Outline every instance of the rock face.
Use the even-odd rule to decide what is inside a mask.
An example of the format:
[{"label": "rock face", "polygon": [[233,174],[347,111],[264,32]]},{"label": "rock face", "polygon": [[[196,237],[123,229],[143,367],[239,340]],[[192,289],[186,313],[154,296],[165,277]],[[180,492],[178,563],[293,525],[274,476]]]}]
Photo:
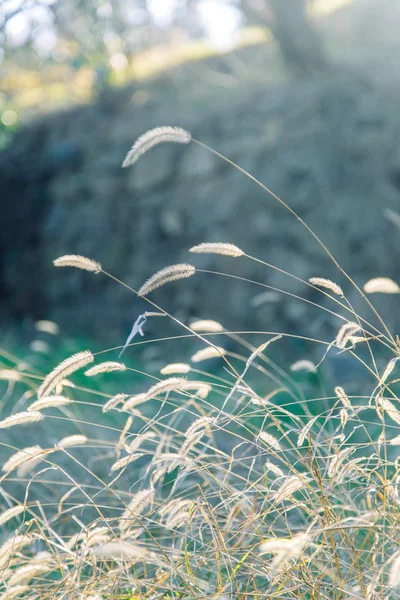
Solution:
[{"label": "rock face", "polygon": [[[53,269],[51,260],[63,254],[81,254],[100,261],[105,270],[135,289],[159,268],[178,262],[192,262],[200,269],[218,271],[284,289],[335,310],[335,305],[309,287],[248,259],[186,253],[192,245],[207,241],[227,241],[242,247],[245,252],[305,279],[314,276],[328,277],[340,284],[358,309],[359,296],[303,225],[261,188],[219,158],[195,144],[184,146],[168,144],[153,149],[132,168],[123,169],[119,166],[134,140],[148,128],[172,123],[190,130],[193,136],[232,159],[279,195],[307,222],[359,285],[375,275],[400,279],[398,263],[399,230],[384,214],[384,209],[400,210],[400,117],[396,90],[377,91],[369,82],[337,76],[327,81],[311,81],[251,90],[225,100],[220,108],[199,106],[183,93],[178,102],[166,82],[159,81],[146,106],[133,103],[134,87],[109,93],[95,104],[52,115],[21,131],[7,150],[0,154],[0,195],[4,212],[0,221],[0,266],[1,312],[4,322],[25,317],[55,319],[70,335],[94,336],[102,341],[119,344],[136,317],[148,307],[145,302],[107,277],[70,269]],[[226,277],[201,272],[190,278],[158,289],[150,299],[185,321],[191,316],[218,319],[233,330],[255,329],[331,336],[340,323],[336,318],[290,296],[272,294],[260,305],[255,297],[269,288]],[[389,323],[399,322],[396,298],[383,299]]]}]

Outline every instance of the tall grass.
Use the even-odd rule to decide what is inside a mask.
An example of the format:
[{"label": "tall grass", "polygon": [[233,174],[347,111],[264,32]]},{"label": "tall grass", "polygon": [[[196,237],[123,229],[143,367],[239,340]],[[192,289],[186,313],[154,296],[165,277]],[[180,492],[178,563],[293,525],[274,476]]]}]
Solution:
[{"label": "tall grass", "polygon": [[[327,313],[337,321],[337,331],[330,341],[276,331],[247,333],[231,331],[211,319],[186,324],[152,301],[152,290],[162,285],[185,285],[181,278],[216,275],[187,264],[169,266],[154,275],[137,291],[108,273],[93,259],[71,255],[56,259],[55,266],[78,268],[108,277],[146,299],[150,309],[132,331],[140,337],[144,321],[163,314],[182,328],[182,338],[194,338],[197,352],[172,364],[167,355],[160,373],[151,369],[141,373],[143,388],[134,395],[124,381],[137,371],[131,358],[138,344],[151,343],[133,336],[123,364],[114,360],[123,346],[94,353],[87,351],[72,355],[43,373],[5,353],[0,376],[7,386],[0,425],[10,437],[0,438],[5,459],[0,480],[1,511],[0,598],[81,599],[262,599],[376,599],[397,597],[400,582],[399,491],[398,455],[400,412],[396,391],[399,344],[366,293],[399,293],[397,284],[381,277],[360,290],[312,230],[290,207],[237,165],[232,164],[284,205],[311,234],[338,269],[342,285],[318,275],[307,281],[250,255],[230,242],[216,241],[192,247],[193,254],[209,252],[225,255],[228,267],[231,259],[256,261],[295,280],[299,293],[278,290]],[[343,353],[363,367],[371,389],[350,395],[339,384],[322,397],[307,397],[297,373],[306,372],[318,379],[327,353]],[[317,347],[322,361],[317,365],[301,354],[290,368],[275,359],[284,352],[286,340],[296,336]],[[166,141],[190,142],[189,133],[168,127],[149,134],[128,153],[130,165],[154,144]],[[354,286],[365,300],[370,317],[355,313],[348,298],[348,290]],[[307,299],[308,288],[316,289],[328,306]],[[38,329],[57,336],[57,326],[41,321]]]}]

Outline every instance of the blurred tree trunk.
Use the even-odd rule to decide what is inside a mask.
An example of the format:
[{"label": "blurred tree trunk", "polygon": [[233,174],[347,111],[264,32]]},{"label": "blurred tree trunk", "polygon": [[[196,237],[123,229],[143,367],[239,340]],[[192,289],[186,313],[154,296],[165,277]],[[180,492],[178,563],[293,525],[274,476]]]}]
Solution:
[{"label": "blurred tree trunk", "polygon": [[268,0],[272,14],[272,18],[269,24],[271,28],[285,62],[289,69],[299,74],[310,74],[325,69],[328,63],[320,36],[310,20],[307,11],[307,0]]}]

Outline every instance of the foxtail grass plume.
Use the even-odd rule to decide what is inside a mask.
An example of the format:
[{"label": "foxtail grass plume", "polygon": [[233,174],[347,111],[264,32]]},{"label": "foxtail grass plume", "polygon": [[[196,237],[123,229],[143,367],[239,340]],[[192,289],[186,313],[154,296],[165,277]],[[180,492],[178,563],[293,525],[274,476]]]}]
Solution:
[{"label": "foxtail grass plume", "polygon": [[312,285],[326,289],[339,296],[343,297],[344,295],[343,291],[339,285],[328,279],[320,277],[313,277],[308,280]]},{"label": "foxtail grass plume", "polygon": [[0,596],[1,600],[12,600],[12,599],[17,597],[18,596],[21,598],[22,593],[23,594],[25,595],[31,588],[30,586],[26,585],[15,585],[17,586],[10,587]]},{"label": "foxtail grass plume", "polygon": [[305,440],[308,436],[314,424],[318,418],[318,416],[314,416],[316,417],[311,418],[309,422],[301,429],[297,442],[297,447],[301,447]]},{"label": "foxtail grass plume", "polygon": [[128,398],[124,403],[123,408],[124,411],[132,410],[144,402],[148,400],[146,393],[140,393],[129,397]]},{"label": "foxtail grass plume", "polygon": [[186,431],[184,435],[187,439],[191,439],[195,436],[201,431],[205,431],[207,427],[211,427],[216,421],[216,418],[209,417],[200,417],[193,422]]},{"label": "foxtail grass plume", "polygon": [[397,283],[389,278],[381,277],[379,278],[374,278],[366,282],[363,287],[364,291],[369,294],[376,293],[391,294],[395,294],[400,293],[400,288]]},{"label": "foxtail grass plume", "polygon": [[344,390],[341,386],[336,386],[334,389],[336,395],[342,403],[344,407],[348,409],[352,409],[352,406],[350,401],[345,391]]},{"label": "foxtail grass plume", "polygon": [[205,399],[212,390],[212,386],[208,383],[201,381],[186,381],[180,386],[179,390],[183,392],[195,392],[195,395],[203,399]]},{"label": "foxtail grass plume", "polygon": [[102,265],[98,262],[83,256],[79,255],[65,255],[58,258],[53,261],[53,265],[56,267],[72,267],[96,273],[100,273],[102,269]]},{"label": "foxtail grass plume", "polygon": [[12,575],[8,581],[8,585],[12,588],[14,586],[23,584],[26,585],[34,578],[37,578],[37,576],[48,572],[52,568],[48,565],[33,564],[31,565],[27,564],[14,570]]},{"label": "foxtail grass plume", "polygon": [[215,333],[221,332],[225,329],[219,322],[212,320],[198,320],[191,323],[190,326],[191,329],[196,332]]},{"label": "foxtail grass plume", "polygon": [[305,482],[297,476],[293,475],[286,478],[282,485],[277,491],[272,494],[272,500],[277,504],[291,497],[295,492],[299,490],[305,486]]},{"label": "foxtail grass plume", "polygon": [[270,471],[271,472],[277,477],[284,477],[284,474],[282,470],[275,464],[268,460],[267,460],[265,464],[266,471]]},{"label": "foxtail grass plume", "polygon": [[47,396],[47,397],[37,400],[29,406],[28,411],[40,411],[46,408],[56,408],[70,404],[72,401],[66,397],[60,396]]},{"label": "foxtail grass plume", "polygon": [[190,277],[195,273],[195,267],[186,263],[182,263],[169,266],[162,269],[149,278],[141,287],[138,292],[139,296],[145,296],[152,291],[165,284],[172,281]]},{"label": "foxtail grass plume", "polygon": [[171,363],[161,368],[160,373],[164,375],[179,374],[184,374],[188,373],[191,369],[190,365],[186,363]]},{"label": "foxtail grass plume", "polygon": [[78,370],[93,362],[94,358],[92,353],[88,350],[75,354],[61,362],[51,373],[47,375],[45,379],[39,388],[38,393],[38,398],[40,399],[50,394],[50,393],[62,380]]},{"label": "foxtail grass plume", "polygon": [[400,551],[399,551],[395,553],[393,562],[392,563],[389,575],[388,584],[391,587],[398,587],[400,584]]},{"label": "foxtail grass plume", "polygon": [[126,456],[118,460],[113,464],[111,468],[111,472],[114,472],[120,470],[132,462],[133,462],[145,455],[142,453],[136,453],[134,454],[129,454]]},{"label": "foxtail grass plume", "polygon": [[0,514],[0,526],[4,525],[6,522],[19,515],[25,510],[24,506],[21,504],[10,508],[6,510]]},{"label": "foxtail grass plume", "polygon": [[148,504],[152,504],[154,496],[154,489],[148,488],[149,489],[144,489],[136,493],[133,497],[123,513],[119,525],[121,530],[125,529],[130,526],[130,521],[139,516],[143,511]]},{"label": "foxtail grass plume", "polygon": [[120,541],[116,542],[109,542],[92,548],[92,552],[97,559],[112,560],[129,560],[130,562],[141,559],[142,560],[146,558],[147,554],[146,550],[124,541]]},{"label": "foxtail grass plume", "polygon": [[107,373],[115,371],[125,371],[126,369],[125,364],[117,362],[107,361],[94,366],[87,370],[84,374],[89,377],[97,375],[103,373]]},{"label": "foxtail grass plume", "polygon": [[316,372],[317,368],[315,364],[311,361],[306,359],[302,359],[297,361],[290,366],[290,370],[293,372],[303,371],[312,372]]},{"label": "foxtail grass plume", "polygon": [[161,393],[165,393],[174,390],[178,390],[181,388],[182,384],[186,383],[186,379],[179,377],[172,377],[165,380],[159,382],[149,388],[145,395],[144,399],[148,400],[148,399],[157,397]]},{"label": "foxtail grass plume", "polygon": [[44,416],[40,412],[36,411],[26,411],[22,412],[16,413],[8,417],[0,422],[0,429],[3,429],[19,425],[38,422],[42,420]]},{"label": "foxtail grass plume", "polygon": [[340,329],[335,339],[335,345],[340,349],[345,349],[346,345],[351,337],[358,331],[361,329],[360,324],[353,322],[346,322]]},{"label": "foxtail grass plume", "polygon": [[149,130],[138,138],[126,156],[122,164],[122,167],[128,167],[136,163],[139,158],[149,150],[155,146],[162,143],[169,142],[187,144],[191,141],[191,134],[185,130],[179,127],[169,126],[162,126]]},{"label": "foxtail grass plume", "polygon": [[377,405],[395,422],[400,425],[400,412],[389,399],[379,396],[377,398]]},{"label": "foxtail grass plume", "polygon": [[203,254],[216,254],[234,257],[238,257],[244,255],[244,252],[240,248],[233,244],[229,243],[221,242],[216,243],[203,243],[194,246],[189,249],[189,252]]},{"label": "foxtail grass plume", "polygon": [[279,452],[283,450],[278,440],[272,435],[266,432],[262,431],[263,432],[260,432],[258,437],[261,440],[268,446]]},{"label": "foxtail grass plume", "polygon": [[59,327],[55,322],[47,320],[40,320],[36,322],[35,321],[35,326],[36,330],[42,332],[47,333],[53,335],[58,335],[59,333]]},{"label": "foxtail grass plume", "polygon": [[79,446],[87,443],[87,437],[81,434],[75,434],[73,435],[67,436],[61,439],[56,445],[56,449],[61,449],[73,446]]},{"label": "foxtail grass plume", "polygon": [[128,398],[128,394],[120,393],[114,396],[107,401],[104,405],[101,412],[105,413],[117,407],[120,403],[124,401]]},{"label": "foxtail grass plume", "polygon": [[196,363],[213,358],[221,357],[226,354],[226,350],[221,347],[214,347],[210,346],[196,352],[191,358],[192,362]]},{"label": "foxtail grass plume", "polygon": [[271,553],[276,555],[271,564],[271,573],[273,574],[284,567],[289,559],[300,557],[306,545],[311,539],[307,533],[302,532],[297,534],[290,539],[275,538],[265,541],[258,547],[261,554]]},{"label": "foxtail grass plume", "polygon": [[40,446],[36,445],[35,446],[27,447],[14,453],[4,464],[2,467],[2,472],[10,472],[24,464],[24,463],[33,459],[40,455],[44,452]]}]

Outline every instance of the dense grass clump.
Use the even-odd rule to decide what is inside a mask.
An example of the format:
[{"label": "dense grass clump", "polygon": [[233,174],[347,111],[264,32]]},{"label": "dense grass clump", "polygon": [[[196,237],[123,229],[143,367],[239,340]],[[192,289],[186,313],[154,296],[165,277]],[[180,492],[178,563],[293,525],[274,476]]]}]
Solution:
[{"label": "dense grass clump", "polygon": [[[3,461],[0,483],[0,598],[81,599],[221,599],[301,598],[308,599],[397,598],[400,583],[399,484],[398,456],[400,413],[396,388],[399,345],[366,293],[399,293],[397,284],[381,277],[359,289],[300,217],[280,199],[273,195],[314,237],[339,270],[344,286],[319,276],[306,281],[278,268],[299,286],[298,299],[330,314],[337,322],[336,336],[327,341],[297,335],[318,349],[321,359],[319,365],[303,354],[290,366],[275,360],[284,354],[286,340],[297,336],[282,332],[235,332],[208,318],[185,324],[152,301],[152,292],[162,285],[186,285],[180,279],[206,272],[185,263],[169,266],[154,275],[134,294],[145,296],[150,310],[136,320],[126,345],[100,352],[79,351],[56,364],[47,347],[50,367],[46,373],[5,353],[0,377],[8,388],[3,398],[0,426],[10,437],[1,437]],[[173,319],[196,344],[193,356],[180,356],[181,362],[167,360],[157,372],[151,365],[141,373],[131,358],[146,319],[160,316]],[[320,381],[326,353],[345,353],[365,369],[367,383],[358,394],[349,395],[339,383],[321,397],[309,395],[306,380]],[[192,138],[182,130],[165,127],[146,137],[128,153],[130,165],[157,142],[170,141],[189,143]],[[193,246],[191,252],[224,254],[227,260],[254,260],[272,270],[277,268],[247,254],[233,244],[219,241]],[[99,263],[83,256],[69,255],[56,259],[55,265],[91,271],[128,287],[106,272]],[[372,320],[355,313],[345,290],[354,285],[365,301]],[[332,304],[330,309],[306,299],[306,288],[317,290]],[[41,320],[38,329],[50,336],[59,335],[55,325]],[[141,389],[131,389],[132,373],[141,375]],[[116,362],[117,353],[127,346],[124,363]]]}]

